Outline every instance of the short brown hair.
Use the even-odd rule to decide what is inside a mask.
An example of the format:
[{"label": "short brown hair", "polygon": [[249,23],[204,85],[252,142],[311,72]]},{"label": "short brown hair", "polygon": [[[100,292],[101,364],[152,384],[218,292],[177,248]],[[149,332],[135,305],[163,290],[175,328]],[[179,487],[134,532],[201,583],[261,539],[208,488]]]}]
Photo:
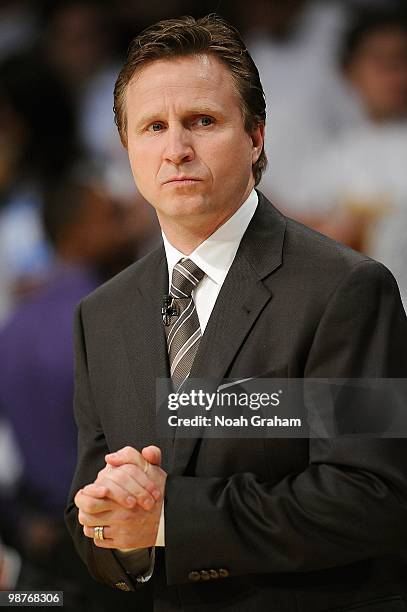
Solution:
[{"label": "short brown hair", "polygon": [[[221,17],[212,14],[199,19],[188,16],[160,21],[144,30],[131,42],[125,63],[117,78],[114,90],[114,106],[115,120],[123,145],[127,146],[127,128],[125,108],[125,95],[127,86],[137,70],[156,60],[199,54],[213,54],[229,69],[235,85],[241,97],[243,119],[246,131],[250,134],[258,125],[266,123],[266,103],[258,71],[238,31]],[[267,165],[267,160],[263,145],[262,152],[253,167],[253,174],[257,186]]]}]

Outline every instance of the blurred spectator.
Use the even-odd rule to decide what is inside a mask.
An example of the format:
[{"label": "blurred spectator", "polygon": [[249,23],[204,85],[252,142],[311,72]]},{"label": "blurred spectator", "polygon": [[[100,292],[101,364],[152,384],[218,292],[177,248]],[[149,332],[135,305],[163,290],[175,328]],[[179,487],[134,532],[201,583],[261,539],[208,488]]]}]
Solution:
[{"label": "blurred spectator", "polygon": [[79,96],[91,78],[111,62],[112,51],[111,38],[112,32],[109,26],[108,9],[108,4],[94,0],[53,0],[45,3],[42,13],[43,21],[43,30],[40,42],[40,47],[44,55],[55,69],[73,94]]},{"label": "blurred spectator", "polygon": [[78,134],[81,144],[87,155],[106,163],[121,161],[123,164],[125,158],[117,135],[113,117],[113,89],[118,70],[114,49],[115,27],[117,17],[112,10],[111,4],[94,0],[53,0],[45,3],[42,13],[43,31],[39,45],[43,56],[58,74],[63,81],[76,108],[78,121]]},{"label": "blurred spectator", "polygon": [[401,15],[388,13],[373,13],[362,15],[349,31],[345,40],[342,55],[342,64],[345,74],[359,97],[367,118],[374,123],[382,123],[391,120],[406,119],[407,115],[407,22]]},{"label": "blurred spectator", "polygon": [[[296,211],[302,212],[304,220],[321,231],[383,260],[384,252],[387,264],[393,269],[391,263],[396,257],[389,254],[394,249],[405,252],[406,233],[402,234],[401,229],[407,206],[407,175],[404,162],[407,158],[407,23],[403,15],[396,13],[369,13],[360,15],[349,31],[344,44],[342,56],[343,70],[359,99],[364,112],[364,118],[357,129],[347,130],[306,165],[298,182],[298,191],[294,202]],[[398,278],[404,292],[407,288],[406,279]],[[393,228],[390,233],[387,224]]]},{"label": "blurred spectator", "polygon": [[306,160],[317,155],[323,146],[343,127],[358,120],[360,111],[346,83],[338,74],[336,62],[339,45],[348,17],[345,3],[308,0],[257,0],[249,3],[245,2],[241,4],[246,23],[246,41],[260,72],[267,103],[267,120],[265,146],[270,165],[262,180],[260,187],[276,204],[287,208],[293,206],[292,194],[298,184],[297,178]]},{"label": "blurred spectator", "polygon": [[74,111],[58,78],[48,69],[28,54],[10,57],[0,64],[0,259],[6,271],[2,279],[2,301],[7,305],[13,295],[22,294],[36,284],[51,262],[51,252],[42,232],[40,213],[44,189],[50,180],[54,180],[63,173],[76,154]]},{"label": "blurred spectator", "polygon": [[[123,262],[129,263],[130,236],[126,228],[126,215],[105,193],[94,179],[84,179],[76,174],[53,187],[45,197],[43,215],[46,232],[56,251],[56,263],[45,285],[16,311],[0,332],[0,412],[11,422],[23,459],[23,469],[18,496],[7,503],[14,511],[5,517],[3,504],[3,523],[8,521],[7,536],[23,557],[23,566],[17,588],[38,588],[45,585],[66,590],[66,608],[82,610],[109,610],[112,601],[120,602],[116,593],[97,585],[78,564],[63,522],[63,512],[76,460],[76,429],[73,417],[73,365],[72,324],[75,305],[109,275],[118,271]],[[50,468],[44,471],[44,464]]]},{"label": "blurred spectator", "polygon": [[[72,316],[75,304],[102,281],[94,267],[113,253],[117,243],[111,205],[91,189],[81,185],[65,184],[47,200],[44,209],[45,226],[49,237],[55,246],[58,260],[43,288],[18,308],[0,332],[0,405],[2,413],[7,416],[12,424],[24,461],[24,490],[39,493],[38,497],[45,506],[44,511],[57,516],[63,509],[75,461],[75,442],[76,434],[72,411],[72,355],[71,338]],[[44,474],[43,465],[52,458],[53,470]],[[47,494],[42,501],[44,490]],[[29,419],[30,413],[36,416]],[[45,317],[46,326],[42,325]]]},{"label": "blurred spectator", "polygon": [[[57,513],[63,510],[75,460],[75,429],[72,412],[72,390],[73,384],[71,334],[74,307],[82,297],[135,259],[136,244],[127,224],[127,211],[113,201],[97,183],[81,177],[66,179],[48,192],[44,202],[43,216],[46,233],[56,252],[56,261],[43,286],[13,314],[0,332],[0,406],[13,425],[26,467],[25,477],[27,490],[46,491],[45,504],[47,512]],[[45,475],[42,466],[52,456],[53,471]],[[31,410],[35,415],[35,421],[28,424],[27,417]],[[46,318],[46,326],[41,325]]]}]

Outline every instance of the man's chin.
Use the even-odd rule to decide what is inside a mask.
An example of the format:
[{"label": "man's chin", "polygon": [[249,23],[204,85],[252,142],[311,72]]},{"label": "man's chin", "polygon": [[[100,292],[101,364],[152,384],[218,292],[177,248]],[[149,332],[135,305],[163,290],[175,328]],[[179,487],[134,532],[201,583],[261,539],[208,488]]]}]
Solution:
[{"label": "man's chin", "polygon": [[175,220],[175,219],[179,218],[180,220],[186,217],[195,217],[207,213],[209,208],[208,203],[201,195],[184,194],[178,193],[177,196],[167,200],[161,209],[165,215]]}]

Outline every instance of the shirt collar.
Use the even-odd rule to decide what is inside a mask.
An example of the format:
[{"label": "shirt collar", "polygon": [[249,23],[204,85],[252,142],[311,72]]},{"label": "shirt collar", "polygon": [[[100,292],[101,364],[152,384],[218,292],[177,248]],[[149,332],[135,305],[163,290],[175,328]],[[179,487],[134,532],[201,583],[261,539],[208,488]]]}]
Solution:
[{"label": "shirt collar", "polygon": [[221,285],[225,279],[231,265],[233,261],[242,238],[256,210],[258,203],[257,192],[253,189],[245,201],[231,217],[203,242],[188,256],[185,255],[169,243],[163,231],[162,234],[168,267],[169,279],[169,286],[171,283],[173,268],[180,259],[187,257],[195,263],[209,277],[217,284]]}]

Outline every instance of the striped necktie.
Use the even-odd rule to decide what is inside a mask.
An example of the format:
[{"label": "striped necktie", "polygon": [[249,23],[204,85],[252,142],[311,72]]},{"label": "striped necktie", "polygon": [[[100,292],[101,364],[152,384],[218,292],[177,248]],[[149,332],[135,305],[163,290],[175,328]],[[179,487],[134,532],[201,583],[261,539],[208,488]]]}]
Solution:
[{"label": "striped necktie", "polygon": [[182,259],[174,266],[170,292],[178,311],[178,317],[172,317],[170,325],[166,329],[171,376],[175,389],[178,390],[189,375],[198,349],[201,336],[201,331],[194,301],[192,297],[192,292],[205,275],[203,271],[189,259]]}]

